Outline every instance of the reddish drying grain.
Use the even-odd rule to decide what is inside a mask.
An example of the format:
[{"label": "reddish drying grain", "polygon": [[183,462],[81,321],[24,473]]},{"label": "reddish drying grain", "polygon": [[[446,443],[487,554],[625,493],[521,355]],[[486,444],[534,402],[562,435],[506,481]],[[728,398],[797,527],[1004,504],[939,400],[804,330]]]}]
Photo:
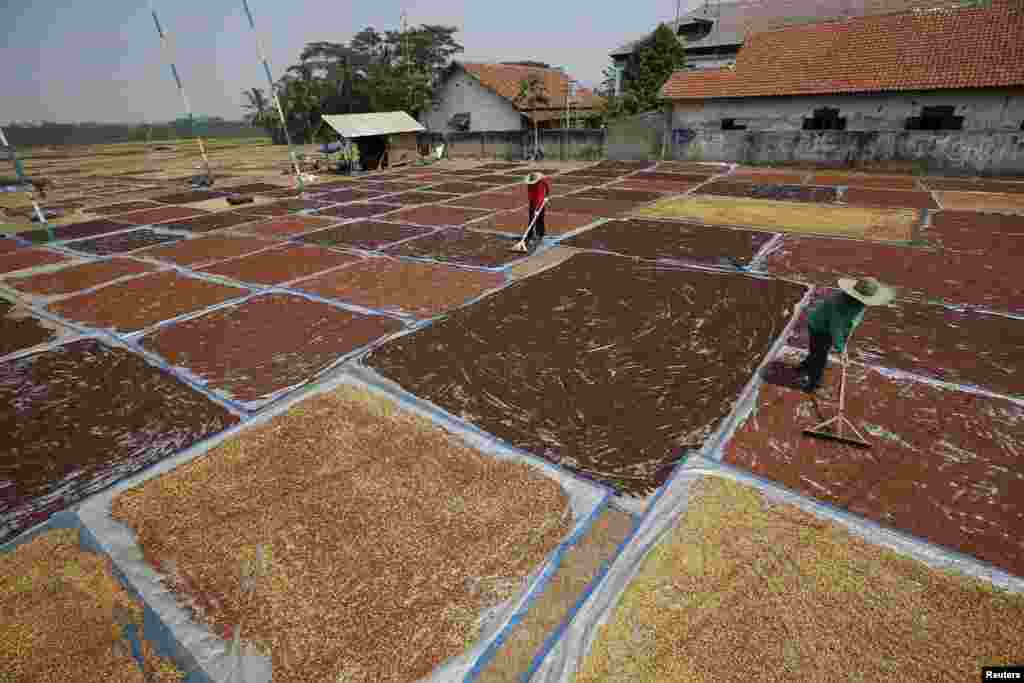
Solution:
[{"label": "reddish drying grain", "polygon": [[283,189],[282,186],[259,182],[255,182],[229,187],[225,187],[223,191],[235,194],[261,194],[268,191],[275,191]]},{"label": "reddish drying grain", "polygon": [[1019,277],[1017,260],[997,254],[982,255],[932,251],[902,246],[834,239],[786,236],[780,248],[768,257],[766,265],[769,272],[790,276],[820,285],[835,286],[836,278],[843,276],[859,277],[873,276],[898,288],[900,297],[988,307],[1003,311],[1024,311],[1024,281]]},{"label": "reddish drying grain", "polygon": [[209,213],[204,210],[183,207],[170,206],[154,209],[142,210],[119,215],[117,220],[138,225],[155,224],[181,220]]},{"label": "reddish drying grain", "polygon": [[613,220],[569,238],[560,244],[581,249],[596,249],[649,259],[667,258],[713,265],[748,265],[760,248],[773,237],[772,233],[716,227],[684,222],[630,219],[626,220]]},{"label": "reddish drying grain", "polygon": [[0,478],[9,484],[0,491],[0,542],[110,484],[238,422],[237,418],[168,374],[147,364],[142,358],[126,350],[104,346],[88,338],[0,364],[0,429],[5,436],[5,448],[0,454]]},{"label": "reddish drying grain", "polygon": [[767,169],[760,170],[746,169],[743,171],[729,174],[723,178],[731,182],[757,184],[780,184],[799,185],[804,183],[808,175],[804,173],[783,172]]},{"label": "reddish drying grain", "polygon": [[89,213],[102,216],[106,216],[146,209],[157,208],[161,205],[152,201],[129,201],[103,206],[90,208]]},{"label": "reddish drying grain", "polygon": [[1024,445],[1024,408],[1004,400],[944,389],[906,379],[891,379],[863,366],[851,365],[847,374],[846,413],[873,445],[871,451],[803,436],[801,431],[833,415],[838,397],[839,368],[830,367],[816,402],[802,392],[768,383],[761,387],[755,413],[740,427],[725,449],[725,461],[810,496],[991,563],[1018,576],[1024,575],[1024,466],[1018,454]]},{"label": "reddish drying grain", "polygon": [[399,312],[423,318],[435,316],[502,285],[506,279],[501,274],[459,269],[437,264],[404,261],[387,258],[375,258],[352,266],[296,283],[293,288],[328,298],[336,299],[372,309]]},{"label": "reddish drying grain", "polygon": [[426,191],[459,195],[470,194],[475,194],[489,190],[493,186],[484,184],[475,184],[464,182],[442,182],[442,183],[426,186],[420,189]]},{"label": "reddish drying grain", "polygon": [[335,252],[318,246],[286,244],[276,248],[223,262],[201,269],[204,272],[242,282],[248,282],[265,285],[277,285],[360,260],[357,256]]},{"label": "reddish drying grain", "polygon": [[179,241],[184,237],[174,234],[160,233],[148,228],[134,230],[77,241],[64,245],[69,249],[86,254],[105,256],[130,252],[155,245]]},{"label": "reddish drying grain", "polygon": [[306,234],[301,237],[302,241],[330,247],[332,246],[349,247],[368,250],[377,250],[389,244],[413,237],[427,234],[435,230],[434,228],[377,221],[357,221],[352,223],[347,223],[323,230]]},{"label": "reddish drying grain", "polygon": [[808,184],[828,186],[845,186],[853,188],[891,190],[917,190],[917,184],[914,177],[906,176],[875,175],[844,173],[817,173],[812,175]]},{"label": "reddish drying grain", "polygon": [[268,237],[287,238],[324,227],[338,222],[338,219],[313,216],[290,216],[280,218],[268,219],[247,224],[237,230],[237,232],[246,233]]},{"label": "reddish drying grain", "polygon": [[445,205],[438,205],[434,206],[424,206],[405,209],[389,217],[389,219],[399,222],[435,226],[460,226],[470,221],[487,216],[490,212],[486,210],[463,208]]},{"label": "reddish drying grain", "polygon": [[389,318],[360,315],[297,296],[280,294],[256,297],[241,304],[220,309],[203,316],[162,328],[147,336],[142,342],[144,347],[161,355],[173,365],[185,367],[219,393],[240,402],[264,401],[277,391],[308,382],[343,355],[402,328],[401,323]]},{"label": "reddish drying grain", "polygon": [[203,233],[236,226],[257,220],[250,215],[233,211],[224,211],[222,212],[212,213],[194,218],[178,221],[171,224],[167,224],[163,227],[178,230],[185,230],[195,233]]},{"label": "reddish drying grain", "polygon": [[247,290],[182,275],[174,271],[165,271],[111,285],[95,292],[82,294],[48,305],[53,312],[68,319],[98,328],[112,328],[123,333],[139,331],[154,324],[246,294]]},{"label": "reddish drying grain", "polygon": [[[480,637],[476,619],[487,608],[520,594],[525,580],[569,531],[572,517],[562,488],[530,467],[495,459],[471,449],[456,437],[378,397],[348,387],[309,399],[263,425],[258,425],[194,461],[115,498],[111,514],[134,530],[145,555],[155,565],[172,560],[181,578],[180,598],[210,605],[201,619],[216,633],[225,634],[242,620],[242,639],[263,643],[271,650],[275,679],[298,683],[368,680],[393,683],[421,680],[448,658],[464,653]],[[253,558],[255,544],[263,544],[270,560],[268,573],[258,579],[250,602],[240,591],[239,560]]]},{"label": "reddish drying grain", "polygon": [[[96,219],[52,228],[53,240],[60,241],[95,236],[135,227],[130,223],[106,219]],[[19,237],[37,243],[44,243],[52,241],[46,229],[39,229],[26,233],[19,233]]]},{"label": "reddish drying grain", "polygon": [[930,224],[924,231],[924,238],[939,247],[947,250],[970,253],[990,253],[1019,258],[1024,257],[1024,216],[1018,216],[968,211],[941,211],[932,215]]},{"label": "reddish drying grain", "polygon": [[523,175],[512,175],[489,174],[474,176],[469,180],[474,183],[493,185],[498,185],[521,184],[523,181]]},{"label": "reddish drying grain", "polygon": [[47,265],[51,265],[69,261],[69,258],[49,250],[34,248],[26,248],[6,253],[0,254],[0,275],[11,273],[26,269]]},{"label": "reddish drying grain", "polygon": [[343,219],[365,218],[397,211],[402,207],[381,203],[369,203],[358,203],[348,204],[326,208],[317,212],[316,216],[332,216]]},{"label": "reddish drying grain", "polygon": [[400,206],[411,206],[436,203],[453,197],[456,195],[415,191],[389,195],[380,199],[381,202]]},{"label": "reddish drying grain", "polygon": [[663,180],[627,180],[616,182],[609,186],[610,189],[634,190],[643,191],[650,191],[668,194],[681,194],[696,186],[697,183],[691,182],[683,182]]},{"label": "reddish drying grain", "polygon": [[634,210],[638,207],[637,203],[629,201],[619,201],[581,198],[574,195],[570,196],[553,198],[549,204],[550,209],[572,213],[583,214],[594,216],[611,217]]},{"label": "reddish drying grain", "polygon": [[61,327],[40,319],[32,314],[30,310],[0,298],[0,356],[23,350],[52,340],[64,329]]},{"label": "reddish drying grain", "polygon": [[644,204],[664,198],[664,194],[660,192],[617,189],[606,188],[584,190],[573,194],[572,198],[589,198],[601,200],[608,200],[618,202],[628,202],[636,204]]},{"label": "reddish drying grain", "polygon": [[[529,214],[525,207],[521,209],[498,213],[483,220],[467,226],[471,229],[489,230],[519,235],[524,233],[529,224]],[[564,234],[583,227],[601,219],[597,216],[559,211],[548,208],[545,212],[545,233],[552,235]]]},{"label": "reddish drying grain", "polygon": [[787,322],[805,288],[793,284],[732,274],[656,268],[618,257],[578,253],[564,263],[520,281],[413,334],[389,342],[369,355],[367,364],[406,389],[516,446],[603,482],[627,494],[646,495],[663,483],[686,446],[699,447],[731,409],[733,402]]},{"label": "reddish drying grain", "polygon": [[146,273],[154,270],[155,266],[126,258],[114,258],[107,260],[80,264],[54,271],[18,278],[11,278],[6,284],[19,291],[42,296],[62,295],[95,287],[119,278]]},{"label": "reddish drying grain", "polygon": [[178,265],[195,267],[245,255],[275,245],[274,241],[245,236],[212,235],[188,240],[184,240],[174,244],[147,249],[136,254],[137,257],[158,260]]},{"label": "reddish drying grain", "polygon": [[674,183],[682,183],[695,184],[704,182],[711,178],[713,174],[705,173],[679,173],[659,172],[652,171],[639,173],[632,176],[622,182],[636,182],[659,181]]},{"label": "reddish drying grain", "polygon": [[188,191],[158,196],[154,197],[154,201],[160,202],[166,204],[186,204],[220,198],[227,196],[226,192],[202,190],[192,190]]},{"label": "reddish drying grain", "polygon": [[[935,305],[900,302],[889,306],[872,308],[858,327],[850,352],[852,358],[863,363],[893,368],[953,383],[979,386],[998,393],[1024,397],[1024,378],[1016,370],[1024,366],[1024,321],[974,312],[960,312]],[[805,310],[789,341],[791,345],[806,349],[808,345]],[[813,294],[812,304],[839,290],[819,287]]]},{"label": "reddish drying grain", "polygon": [[505,210],[523,207],[527,205],[528,199],[524,191],[520,190],[514,193],[501,193],[495,192],[456,198],[444,203],[449,205],[487,210],[503,209]]},{"label": "reddish drying grain", "polygon": [[837,189],[830,187],[824,187],[800,185],[768,184],[760,184],[722,181],[715,181],[703,185],[697,190],[696,194],[730,197],[737,197],[813,203],[835,203],[837,196]]},{"label": "reddish drying grain", "polygon": [[923,182],[929,189],[943,191],[978,192],[1011,193],[1024,193],[1024,182],[1016,181],[1000,181],[988,179],[972,178],[924,178]]},{"label": "reddish drying grain", "polygon": [[5,254],[14,251],[22,247],[16,241],[12,239],[0,238],[0,254]]},{"label": "reddish drying grain", "polygon": [[939,208],[931,194],[927,192],[874,189],[866,189],[855,187],[847,189],[843,199],[845,203],[854,206],[860,206],[884,208],[922,208],[935,209]]},{"label": "reddish drying grain", "polygon": [[513,242],[500,236],[458,228],[451,228],[434,232],[428,235],[384,249],[389,255],[426,258],[468,266],[497,267],[521,258],[522,254],[512,250]]},{"label": "reddish drying grain", "polygon": [[362,200],[368,200],[388,194],[380,190],[368,189],[362,189],[360,184],[359,189],[347,187],[343,189],[333,189],[321,195],[314,195],[315,198],[327,202],[335,202],[339,204],[344,204],[348,202],[358,202]]}]

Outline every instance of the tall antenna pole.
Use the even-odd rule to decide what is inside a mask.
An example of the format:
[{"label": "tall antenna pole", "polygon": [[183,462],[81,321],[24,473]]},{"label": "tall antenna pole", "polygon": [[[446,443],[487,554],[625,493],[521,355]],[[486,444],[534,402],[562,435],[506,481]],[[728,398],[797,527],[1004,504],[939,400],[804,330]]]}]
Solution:
[{"label": "tall antenna pole", "polygon": [[41,224],[47,231],[49,241],[53,241],[55,238],[51,227],[47,221],[45,215],[36,201],[34,196],[35,186],[33,186],[25,175],[23,166],[17,155],[13,145],[10,145],[4,133],[2,128],[0,128],[0,145],[7,149],[14,166],[16,175],[20,183],[32,186],[32,196],[31,203],[37,218]]},{"label": "tall antenna pole", "polygon": [[[149,7],[153,20],[171,69],[173,77],[183,101],[190,129],[194,129],[194,117],[190,102],[184,89],[178,70],[176,66],[167,35],[165,33],[159,20],[152,0],[149,0]],[[207,178],[212,184],[212,176],[209,161],[201,135],[197,133],[196,137],[206,171]]]},{"label": "tall antenna pole", "polygon": [[275,87],[269,64],[253,19],[247,0],[242,0],[245,13],[256,40],[257,48],[268,83],[270,89],[270,93],[274,99],[281,123],[295,172],[299,192],[305,191],[301,172],[296,154],[294,150],[283,108],[277,91]]},{"label": "tall antenna pole", "polygon": [[409,79],[411,64],[408,48],[408,40],[407,36],[408,26],[408,17],[407,13],[404,9],[401,14],[400,23],[400,27],[402,39],[402,56],[405,75],[408,81],[407,106],[410,110],[412,107],[412,91],[413,87],[410,77]]}]

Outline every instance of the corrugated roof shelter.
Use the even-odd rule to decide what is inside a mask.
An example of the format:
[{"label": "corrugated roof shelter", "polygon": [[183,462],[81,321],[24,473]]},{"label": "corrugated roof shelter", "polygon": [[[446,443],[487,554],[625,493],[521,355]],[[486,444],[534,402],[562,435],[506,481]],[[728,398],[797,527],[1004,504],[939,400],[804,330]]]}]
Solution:
[{"label": "corrugated roof shelter", "polygon": [[426,131],[424,127],[404,111],[382,112],[340,115],[325,115],[320,118],[342,136],[349,139],[354,139],[363,137],[421,132]]}]

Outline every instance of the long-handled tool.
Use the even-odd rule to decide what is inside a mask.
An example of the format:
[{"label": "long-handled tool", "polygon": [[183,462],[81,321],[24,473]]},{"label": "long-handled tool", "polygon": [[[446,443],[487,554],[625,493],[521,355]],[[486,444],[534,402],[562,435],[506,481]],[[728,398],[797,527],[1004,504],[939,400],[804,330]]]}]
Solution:
[{"label": "long-handled tool", "polygon": [[[870,449],[872,444],[867,442],[852,422],[845,416],[844,409],[846,376],[848,356],[849,341],[848,339],[842,357],[842,374],[840,390],[839,412],[833,417],[823,422],[811,429],[805,429],[803,433],[808,436],[830,440],[861,448]],[[852,430],[856,437],[844,436],[843,431],[844,424]],[[836,423],[835,431],[825,429],[832,423]]]},{"label": "long-handled tool", "polygon": [[530,234],[536,221],[548,203],[549,198],[545,198],[540,208],[534,212],[534,215],[522,237],[512,248],[513,251],[527,252],[526,241]]}]

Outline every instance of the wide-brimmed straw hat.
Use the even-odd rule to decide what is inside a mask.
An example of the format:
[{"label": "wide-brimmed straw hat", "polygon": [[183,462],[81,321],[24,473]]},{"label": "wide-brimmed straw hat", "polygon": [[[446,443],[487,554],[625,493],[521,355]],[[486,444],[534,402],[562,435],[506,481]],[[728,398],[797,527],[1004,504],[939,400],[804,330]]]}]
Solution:
[{"label": "wide-brimmed straw hat", "polygon": [[544,174],[537,172],[531,172],[526,176],[525,181],[528,184],[534,184],[538,182],[544,178]]},{"label": "wide-brimmed straw hat", "polygon": [[872,277],[866,277],[858,280],[851,278],[841,278],[838,282],[839,286],[844,292],[868,306],[876,306],[888,304],[895,297],[892,289],[882,284],[876,279]]}]

